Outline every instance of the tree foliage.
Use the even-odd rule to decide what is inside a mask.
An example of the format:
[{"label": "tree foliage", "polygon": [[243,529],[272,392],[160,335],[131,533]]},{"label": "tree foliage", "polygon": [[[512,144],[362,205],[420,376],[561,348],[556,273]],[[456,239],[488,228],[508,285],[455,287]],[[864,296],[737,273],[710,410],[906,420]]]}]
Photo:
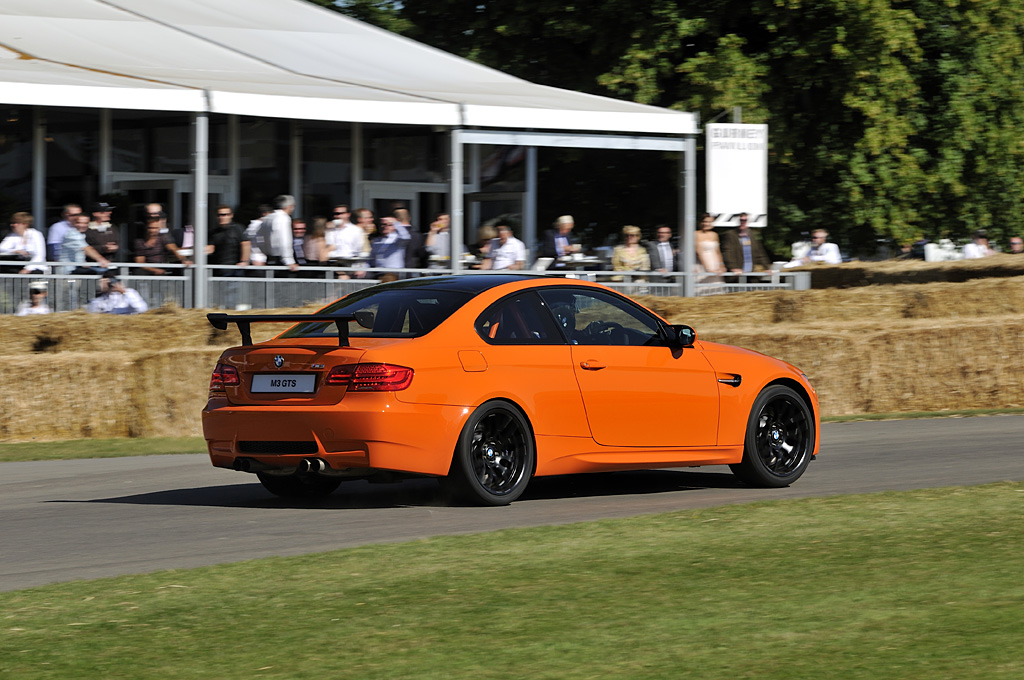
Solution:
[{"label": "tree foliage", "polygon": [[651,0],[644,5],[620,0],[562,2],[526,0],[517,3],[408,0],[395,4],[374,0],[355,0],[347,4],[386,8],[373,22],[396,29],[415,39],[536,82],[700,113],[703,121],[739,105],[745,121],[770,125],[769,193],[771,223],[779,242],[820,225],[829,228],[845,245],[869,248],[880,238],[904,241],[920,237],[965,236],[978,227],[988,228],[997,241],[1015,231],[1024,200],[1024,0]]}]

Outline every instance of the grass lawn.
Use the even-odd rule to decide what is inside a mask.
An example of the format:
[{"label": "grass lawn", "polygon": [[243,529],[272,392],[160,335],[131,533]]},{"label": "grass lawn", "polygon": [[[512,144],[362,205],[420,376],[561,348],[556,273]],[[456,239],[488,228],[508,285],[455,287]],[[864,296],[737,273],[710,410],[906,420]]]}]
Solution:
[{"label": "grass lawn", "polygon": [[985,486],[762,503],[565,526],[513,530],[113,579],[62,584],[0,595],[0,677],[23,678],[702,678],[987,679],[1024,677],[1024,521],[1024,483],[1004,483]]},{"label": "grass lawn", "polygon": [[203,453],[207,451],[205,440],[201,437],[177,437],[173,438],[143,438],[87,439],[39,442],[0,443],[0,463],[5,462],[40,460],[55,460],[185,453]]}]

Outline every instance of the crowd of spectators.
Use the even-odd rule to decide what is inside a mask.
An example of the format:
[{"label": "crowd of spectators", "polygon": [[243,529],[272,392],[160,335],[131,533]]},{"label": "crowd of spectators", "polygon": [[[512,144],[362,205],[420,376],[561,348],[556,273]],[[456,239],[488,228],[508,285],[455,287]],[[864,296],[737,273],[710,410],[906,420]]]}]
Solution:
[{"label": "crowd of spectators", "polygon": [[[426,230],[413,225],[409,211],[401,204],[379,217],[366,207],[352,211],[347,203],[334,206],[331,218],[315,217],[308,221],[294,216],[296,202],[293,196],[280,195],[245,226],[237,221],[232,206],[218,205],[204,252],[217,277],[239,278],[268,265],[280,268],[273,275],[282,277],[395,278],[406,275],[405,269],[449,269],[451,253],[450,215],[439,213]],[[115,263],[134,263],[133,274],[176,275],[195,261],[196,238],[192,224],[170,230],[164,205],[148,203],[133,237],[122,240],[122,229],[110,220],[117,207],[100,201],[86,214],[79,204],[64,205],[60,218],[43,233],[34,227],[32,214],[17,212],[10,217],[10,230],[0,242],[0,267],[6,272],[45,276],[53,266],[55,273],[100,275]],[[645,281],[644,271],[652,277],[671,275],[680,269],[679,246],[672,226],[656,225],[648,242],[639,226],[623,226],[617,244],[602,254],[597,247],[585,250],[574,230],[575,219],[563,214],[543,233],[534,258],[509,221],[498,219],[476,229],[476,241],[463,250],[462,265],[468,269],[499,270],[545,269],[557,273],[576,269],[611,270],[610,280]],[[844,258],[824,228],[812,231],[809,242],[795,244],[791,261],[774,263],[745,212],[738,215],[736,228],[716,229],[714,216],[705,213],[695,236],[695,270],[701,283],[735,280],[737,276],[814,263],[839,264]],[[147,308],[143,298],[112,275],[103,275],[91,310],[115,313],[137,313]],[[45,281],[30,286],[30,299],[18,308],[19,315],[47,312]],[[968,260],[994,254],[984,230],[978,230],[961,255]],[[1024,253],[1021,236],[1011,236],[1007,243],[1009,253]],[[301,271],[302,267],[324,267],[316,273]],[[912,257],[909,244],[898,257]]]}]

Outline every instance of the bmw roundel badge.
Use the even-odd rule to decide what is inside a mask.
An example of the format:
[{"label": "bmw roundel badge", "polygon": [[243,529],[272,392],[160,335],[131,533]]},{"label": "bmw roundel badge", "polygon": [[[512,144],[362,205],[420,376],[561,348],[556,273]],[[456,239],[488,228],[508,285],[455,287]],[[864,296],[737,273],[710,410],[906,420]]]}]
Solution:
[{"label": "bmw roundel badge", "polygon": [[282,367],[284,363],[284,359],[282,355],[275,355],[274,359],[274,363],[275,367],[280,368]]}]

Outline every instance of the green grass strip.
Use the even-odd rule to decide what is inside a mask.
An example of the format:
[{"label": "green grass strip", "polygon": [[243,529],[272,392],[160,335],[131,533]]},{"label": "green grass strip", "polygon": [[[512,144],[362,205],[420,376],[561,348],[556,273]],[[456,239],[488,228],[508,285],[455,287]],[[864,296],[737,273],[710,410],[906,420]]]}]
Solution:
[{"label": "green grass strip", "polygon": [[[510,530],[138,576],[55,585],[0,595],[0,677],[33,678],[473,678],[699,678],[706,680],[797,678],[983,680],[1024,677],[1020,642],[1024,637],[1024,523],[1020,522],[1024,483],[1004,483],[985,486],[759,503],[574,525]],[[313,511],[318,521],[344,524],[345,511]]]},{"label": "green grass strip", "polygon": [[105,457],[115,457],[187,453],[202,453],[207,451],[205,440],[201,437],[179,437],[175,438],[134,438],[88,439],[41,442],[0,443],[0,462],[28,461],[33,460],[60,460]]}]

